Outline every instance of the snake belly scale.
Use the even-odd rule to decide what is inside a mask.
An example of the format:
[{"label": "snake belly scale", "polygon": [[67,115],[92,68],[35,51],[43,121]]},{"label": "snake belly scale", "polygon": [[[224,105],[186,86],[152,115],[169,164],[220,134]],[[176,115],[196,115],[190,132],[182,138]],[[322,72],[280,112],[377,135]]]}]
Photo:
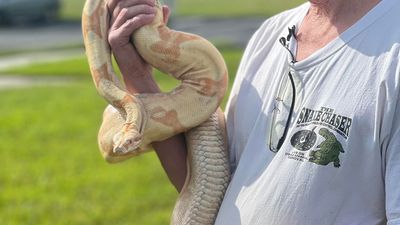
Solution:
[{"label": "snake belly scale", "polygon": [[154,67],[167,74],[181,81],[180,85],[169,93],[145,94],[130,94],[116,76],[112,66],[110,48],[107,41],[109,14],[105,0],[87,0],[82,14],[82,28],[86,52],[93,80],[98,92],[109,104],[103,115],[103,120],[98,136],[100,151],[107,162],[119,162],[150,150],[152,142],[161,141],[180,133],[185,134],[188,151],[187,165],[188,171],[184,186],[178,198],[172,215],[171,224],[176,225],[213,225],[230,178],[225,124],[223,113],[218,107],[227,89],[228,77],[226,66],[221,54],[210,42],[196,35],[175,31],[168,28],[163,21],[162,9],[160,3],[156,0],[157,13],[153,22],[138,29],[132,36],[132,41],[141,56]]}]

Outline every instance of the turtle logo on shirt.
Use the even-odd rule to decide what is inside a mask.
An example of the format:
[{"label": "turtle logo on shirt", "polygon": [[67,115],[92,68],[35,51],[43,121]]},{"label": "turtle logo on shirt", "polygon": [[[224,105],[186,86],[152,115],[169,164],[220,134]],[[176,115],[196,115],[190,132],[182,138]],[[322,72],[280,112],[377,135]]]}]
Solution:
[{"label": "turtle logo on shirt", "polygon": [[344,150],[341,144],[337,139],[334,134],[327,129],[325,128],[321,128],[318,133],[323,137],[326,139],[316,147],[320,150],[312,151],[311,150],[309,157],[309,162],[311,162],[320,165],[325,165],[325,166],[332,162],[333,162],[334,167],[340,167],[340,161],[339,157],[340,153],[344,153]]}]

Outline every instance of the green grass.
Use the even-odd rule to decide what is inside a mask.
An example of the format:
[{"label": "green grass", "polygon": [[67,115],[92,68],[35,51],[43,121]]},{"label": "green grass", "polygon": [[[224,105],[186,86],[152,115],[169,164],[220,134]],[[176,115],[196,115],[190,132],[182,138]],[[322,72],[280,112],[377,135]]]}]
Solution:
[{"label": "green grass", "polygon": [[[105,102],[97,94],[88,73],[85,57],[61,62],[35,65],[18,69],[17,73],[24,72],[30,76],[43,75],[73,75],[77,77],[87,77],[71,85],[52,87],[41,87],[13,90],[0,90],[0,163],[1,167],[0,178],[0,224],[9,225],[103,225],[163,225],[168,223],[177,194],[167,179],[154,153],[145,154],[120,164],[110,165],[104,162],[98,151],[96,136]],[[232,77],[236,69],[242,52],[237,49],[222,49]],[[168,89],[177,84],[158,73],[157,78],[162,87]]]},{"label": "green grass", "polygon": [[88,81],[81,84],[65,87],[50,87],[8,91],[1,91],[0,103],[3,107],[0,112],[0,163],[1,167],[0,180],[0,224],[11,225],[39,224],[43,225],[66,224],[167,224],[177,194],[168,183],[154,154],[150,153],[121,164],[109,165],[104,162],[97,151],[96,135],[100,120],[100,116],[105,105],[104,101],[99,98],[93,88],[91,83]]},{"label": "green grass", "polygon": [[89,68],[86,60],[83,56],[79,58],[75,58],[53,63],[42,63],[34,64],[26,66],[12,68],[7,70],[1,71],[1,73],[8,74],[21,74],[25,76],[33,76],[37,75],[46,76],[66,76],[83,77],[88,76]]},{"label": "green grass", "polygon": [[[217,0],[219,1],[211,0],[177,0],[175,3],[175,14],[179,16],[200,16],[223,17],[253,16],[270,16],[284,10],[298,5],[306,1],[304,0],[249,0],[245,1],[241,0]],[[62,2],[64,7],[61,14],[62,18],[68,20],[80,20],[82,9],[84,4],[84,0],[63,0]]]},{"label": "green grass", "polygon": [[[89,74],[89,70],[86,58],[83,55],[82,57],[66,60],[58,62],[46,63],[40,63],[27,66],[19,67],[6,70],[0,71],[0,73],[11,75],[36,76],[73,76],[79,78],[84,78],[91,79]],[[232,48],[228,47],[221,47],[220,50],[223,55],[229,70],[230,77],[230,81],[232,84],[242,53],[242,49],[236,48]],[[160,84],[164,89],[164,90],[168,90],[177,85],[177,82],[156,71],[155,77]]]},{"label": "green grass", "polygon": [[21,49],[4,51],[0,50],[0,57],[5,56],[9,56],[21,54],[38,52],[53,51],[61,51],[66,50],[77,49],[82,48],[83,43],[77,43],[73,44],[69,44],[58,46],[53,46],[44,48],[36,49]]}]

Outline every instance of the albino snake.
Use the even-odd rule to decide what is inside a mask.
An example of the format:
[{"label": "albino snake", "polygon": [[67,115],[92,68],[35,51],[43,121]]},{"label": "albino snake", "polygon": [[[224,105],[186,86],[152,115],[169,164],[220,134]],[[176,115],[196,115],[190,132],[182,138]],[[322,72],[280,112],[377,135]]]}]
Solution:
[{"label": "albino snake", "polygon": [[164,140],[184,131],[188,150],[188,174],[183,188],[176,203],[171,221],[175,225],[191,224],[202,225],[209,225],[213,224],[230,179],[224,117],[222,111],[218,108],[227,88],[227,70],[223,58],[214,46],[204,39],[198,36],[171,30],[164,25],[161,4],[156,0],[157,13],[153,22],[138,29],[132,36],[132,40],[140,55],[155,68],[180,80],[181,84],[170,93],[144,94],[131,94],[127,92],[115,74],[112,66],[110,48],[107,40],[109,16],[105,0],[87,0],[83,11],[82,20],[83,36],[88,60],[94,83],[99,93],[110,104],[103,113],[103,120],[98,137],[101,153],[108,162],[119,162],[149,150],[152,142]]}]

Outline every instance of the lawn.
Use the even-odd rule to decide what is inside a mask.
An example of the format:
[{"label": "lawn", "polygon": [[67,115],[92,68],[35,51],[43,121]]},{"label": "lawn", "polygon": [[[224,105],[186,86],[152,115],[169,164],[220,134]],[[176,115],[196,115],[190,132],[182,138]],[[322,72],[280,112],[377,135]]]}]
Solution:
[{"label": "lawn", "polygon": [[[275,14],[281,11],[298,5],[306,1],[304,0],[249,0],[245,1],[241,0],[217,0],[219,1],[211,0],[176,0],[175,5],[174,14],[178,16],[200,16],[223,17],[253,16],[262,16],[267,17]],[[80,18],[84,2],[83,0],[62,0],[63,5],[62,18],[68,20],[79,20]]]},{"label": "lawn", "polygon": [[[80,82],[56,87],[41,87],[13,90],[0,90],[0,163],[1,167],[0,180],[0,224],[9,225],[111,225],[163,225],[168,223],[177,194],[168,181],[154,153],[148,153],[120,164],[110,165],[104,162],[98,151],[96,137],[101,118],[101,114],[106,104],[96,93],[87,68],[86,59],[84,57],[60,62],[34,65],[6,72],[18,74],[24,73],[28,76],[37,76],[73,75]],[[221,49],[233,77],[242,53],[240,49]],[[157,78],[163,88],[170,89],[175,83],[158,73]]]},{"label": "lawn", "polygon": [[0,224],[9,225],[52,225],[126,224],[144,225],[149,224],[167,224],[176,194],[164,175],[153,152],[120,164],[110,166],[103,161],[97,150],[96,135],[102,110],[105,105],[87,81],[76,85],[55,88],[49,87],[7,91],[1,91],[0,132],[0,163],[1,167],[0,180]]}]

